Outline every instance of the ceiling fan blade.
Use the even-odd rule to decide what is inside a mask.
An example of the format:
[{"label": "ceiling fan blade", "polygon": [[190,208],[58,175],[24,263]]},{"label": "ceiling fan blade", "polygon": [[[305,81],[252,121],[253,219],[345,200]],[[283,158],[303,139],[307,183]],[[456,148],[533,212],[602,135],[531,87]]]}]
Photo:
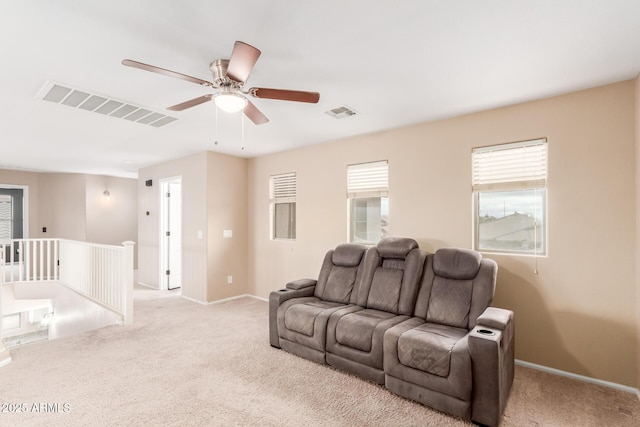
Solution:
[{"label": "ceiling fan blade", "polygon": [[227,70],[227,77],[239,82],[245,82],[251,72],[261,53],[260,50],[250,45],[240,41],[236,41],[230,58]]},{"label": "ceiling fan blade", "polygon": [[189,108],[199,105],[212,99],[213,94],[208,94],[184,102],[179,104],[174,105],[167,108],[168,110],[175,111],[182,111]]},{"label": "ceiling fan blade", "polygon": [[204,86],[208,86],[213,87],[213,83],[208,81],[197,78],[173,71],[165,69],[151,65],[146,64],[136,61],[128,59],[124,59],[122,62],[123,65],[148,71],[153,72],[167,76],[181,79]]},{"label": "ceiling fan blade", "polygon": [[256,106],[247,99],[247,104],[243,111],[246,116],[255,124],[258,125],[267,123],[270,120],[259,110],[258,110]]},{"label": "ceiling fan blade", "polygon": [[317,92],[295,91],[291,90],[276,89],[262,88],[251,88],[249,91],[250,94],[258,98],[274,99],[310,103],[317,103],[319,100],[320,94]]}]

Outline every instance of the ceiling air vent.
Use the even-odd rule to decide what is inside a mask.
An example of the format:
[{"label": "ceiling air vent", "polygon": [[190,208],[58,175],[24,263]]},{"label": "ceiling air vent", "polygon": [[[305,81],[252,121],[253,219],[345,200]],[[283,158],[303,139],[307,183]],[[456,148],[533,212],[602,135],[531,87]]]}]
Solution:
[{"label": "ceiling air vent", "polygon": [[177,120],[177,118],[123,101],[119,100],[111,99],[105,96],[89,93],[88,91],[82,90],[65,85],[48,81],[36,96],[40,99],[109,116],[156,127],[161,127]]},{"label": "ceiling air vent", "polygon": [[357,112],[349,107],[345,106],[341,106],[327,111],[325,113],[337,119],[340,119],[353,116],[357,114]]}]

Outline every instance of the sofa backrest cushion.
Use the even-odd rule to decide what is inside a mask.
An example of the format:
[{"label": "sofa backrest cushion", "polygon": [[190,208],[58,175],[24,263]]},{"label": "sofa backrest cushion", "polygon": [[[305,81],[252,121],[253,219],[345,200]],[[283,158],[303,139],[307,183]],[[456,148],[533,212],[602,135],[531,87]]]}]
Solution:
[{"label": "sofa backrest cushion", "polygon": [[427,322],[441,324],[461,328],[467,328],[468,324],[472,293],[472,280],[457,280],[436,276],[432,285],[431,296],[426,318]]},{"label": "sofa backrest cushion", "polygon": [[475,251],[464,249],[444,248],[437,251],[434,259],[433,268],[435,273],[440,277],[452,279],[472,279],[476,276],[479,269],[482,258],[481,254]]},{"label": "sofa backrest cushion", "polygon": [[494,295],[497,270],[497,264],[492,260],[482,258],[481,254],[465,249],[448,249],[439,249],[434,255],[428,255],[425,263],[422,281],[416,303],[414,315],[423,318],[428,322],[469,329],[474,328],[478,317],[491,303]]},{"label": "sofa backrest cushion", "polygon": [[361,245],[351,244],[343,244],[330,251],[326,254],[323,262],[314,293],[315,296],[326,301],[341,303],[349,303],[354,286],[361,276],[362,268],[362,261],[367,248]]},{"label": "sofa backrest cushion", "polygon": [[366,251],[366,247],[354,244],[341,244],[334,250],[331,258],[334,265],[344,267],[358,267],[360,264]]},{"label": "sofa backrest cushion", "polygon": [[380,240],[376,247],[379,254],[383,259],[397,259],[402,260],[407,256],[410,251],[419,247],[418,243],[414,240],[409,238],[393,237],[388,237]]},{"label": "sofa backrest cushion", "polygon": [[352,295],[351,302],[366,308],[370,308],[403,315],[412,315],[423,265],[426,254],[418,248],[418,244],[413,239],[401,238],[385,238],[380,241],[376,247],[369,249],[365,255],[363,277],[359,287]]}]

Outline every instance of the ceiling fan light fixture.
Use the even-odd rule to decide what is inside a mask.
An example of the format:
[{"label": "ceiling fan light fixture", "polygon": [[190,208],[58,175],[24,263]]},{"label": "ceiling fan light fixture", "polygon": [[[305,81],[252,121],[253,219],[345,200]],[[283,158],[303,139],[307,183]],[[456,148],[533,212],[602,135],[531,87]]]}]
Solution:
[{"label": "ceiling fan light fixture", "polygon": [[214,101],[217,107],[221,109],[226,112],[233,113],[238,112],[244,109],[248,102],[246,98],[240,95],[234,93],[228,92],[222,92],[214,95]]}]

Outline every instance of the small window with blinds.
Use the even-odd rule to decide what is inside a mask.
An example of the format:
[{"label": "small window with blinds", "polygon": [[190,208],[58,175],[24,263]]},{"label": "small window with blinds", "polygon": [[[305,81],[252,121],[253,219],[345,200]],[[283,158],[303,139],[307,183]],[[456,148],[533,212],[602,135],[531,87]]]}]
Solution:
[{"label": "small window with blinds", "polygon": [[13,238],[13,200],[12,196],[8,195],[0,195],[0,239],[5,240],[9,240]]},{"label": "small window with blinds", "polygon": [[474,234],[474,248],[479,251],[534,255],[546,255],[547,248],[546,217],[547,157],[547,139],[534,140],[472,149],[472,185],[475,221]]},{"label": "small window with blinds", "polygon": [[274,175],[270,177],[271,234],[271,239],[281,239],[294,240],[296,237],[296,199],[297,185],[295,173],[285,173],[287,174]]},{"label": "small window with blinds", "polygon": [[375,162],[351,165],[347,167],[348,230],[349,243],[374,244],[387,235],[388,219],[388,161]]}]

